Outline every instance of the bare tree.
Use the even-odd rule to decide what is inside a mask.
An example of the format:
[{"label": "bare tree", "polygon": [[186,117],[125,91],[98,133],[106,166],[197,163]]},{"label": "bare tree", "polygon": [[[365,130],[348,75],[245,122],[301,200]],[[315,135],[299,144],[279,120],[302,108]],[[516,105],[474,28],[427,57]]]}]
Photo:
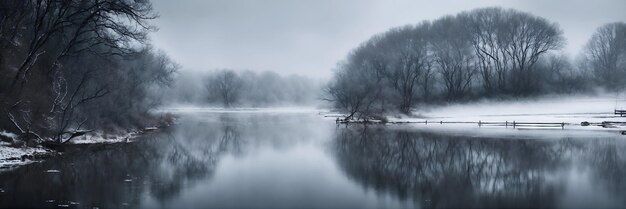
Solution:
[{"label": "bare tree", "polygon": [[[136,121],[135,117],[140,108],[144,113],[155,104],[156,99],[147,99],[146,93],[159,86],[164,86],[171,82],[171,75],[177,67],[164,54],[158,55],[146,49],[147,33],[156,29],[147,22],[156,17],[149,1],[121,0],[70,1],[62,0],[36,0],[16,1],[11,0],[0,2],[0,62],[1,79],[8,81],[0,84],[0,107],[15,127],[25,133],[42,133],[58,142],[64,141],[80,128],[89,125],[93,127],[105,123],[124,121]],[[119,104],[128,103],[125,114],[110,114],[102,117],[103,113],[120,113],[118,105],[111,101],[116,100]],[[99,100],[102,106],[96,107],[90,104],[94,100]],[[130,96],[120,97],[122,93],[134,93],[137,97]],[[151,59],[140,65],[136,60]],[[131,120],[120,120],[121,116]]]},{"label": "bare tree", "polygon": [[487,8],[475,10],[466,14],[471,21],[469,25],[475,50],[481,66],[482,76],[487,92],[492,92],[494,85],[501,91],[509,87],[512,94],[519,95],[526,95],[533,92],[534,66],[541,56],[552,50],[560,49],[564,42],[562,33],[557,24],[548,22],[546,19],[514,10],[505,10],[501,8]]},{"label": "bare tree", "polygon": [[471,35],[470,39],[475,52],[482,80],[482,84],[485,92],[490,95],[504,91],[506,88],[507,74],[510,69],[510,59],[507,55],[504,49],[510,44],[509,40],[502,39],[497,32],[502,24],[504,12],[502,8],[486,8],[484,9],[479,9],[460,14],[460,18],[468,22],[466,25]]},{"label": "bare tree", "polygon": [[541,80],[542,84],[542,92],[568,93],[573,93],[588,90],[593,77],[586,72],[574,66],[570,61],[568,56],[564,54],[552,54],[539,60],[536,68],[544,73]]},{"label": "bare tree", "polygon": [[451,16],[447,16],[434,22],[431,28],[431,36],[430,41],[433,60],[443,81],[447,100],[451,101],[461,99],[467,94],[472,84],[472,81],[475,74],[474,57],[472,52],[471,43],[466,30],[462,22]]},{"label": "bare tree", "polygon": [[[31,34],[27,40],[28,47],[26,53],[19,66],[11,83],[11,91],[20,80],[23,86],[28,80],[27,76],[29,71],[44,53],[49,53],[45,49],[46,45],[58,35],[64,35],[69,34],[68,41],[62,43],[60,52],[54,60],[57,60],[65,56],[73,50],[74,53],[86,50],[92,50],[97,46],[106,46],[99,49],[108,48],[107,54],[117,55],[132,51],[132,45],[134,41],[143,42],[147,31],[153,28],[145,22],[156,17],[152,12],[152,8],[148,1],[112,0],[100,0],[85,2],[54,0],[34,0],[30,7],[24,8],[30,12],[29,20],[33,22],[32,31],[25,31]],[[54,66],[59,65],[58,61],[54,61]]]},{"label": "bare tree", "polygon": [[[56,122],[56,134],[54,138],[57,143],[63,143],[68,141],[77,136],[84,134],[86,132],[79,130],[87,120],[87,117],[77,118],[76,113],[79,106],[90,101],[107,95],[110,91],[106,86],[97,87],[93,89],[85,87],[89,78],[89,72],[86,72],[81,75],[80,81],[70,94],[67,101],[59,107],[59,115],[55,116]],[[74,122],[77,122],[76,126],[72,127],[72,126]],[[75,130],[68,130],[69,128],[73,128]]]},{"label": "bare tree", "polygon": [[506,49],[507,54],[511,57],[512,69],[513,74],[512,77],[513,93],[517,95],[527,95],[532,93],[537,78],[534,73],[534,66],[541,56],[552,50],[560,49],[564,44],[564,39],[561,31],[556,23],[550,23],[544,18],[532,16],[528,14],[519,12],[512,12],[511,17],[507,23],[505,33],[505,38],[511,40],[511,44]]},{"label": "bare tree", "polygon": [[618,90],[624,88],[625,84],[626,70],[626,23],[620,22],[607,24],[598,28],[589,41],[586,46],[584,54],[589,66],[592,70],[599,84],[608,89]]},{"label": "bare tree", "polygon": [[337,108],[348,113],[348,114],[343,120],[360,119],[368,120],[372,115],[372,105],[381,97],[381,87],[380,85],[381,79],[373,76],[371,72],[372,68],[367,68],[367,66],[350,64],[351,63],[340,63],[335,71],[335,75],[333,79],[327,87],[325,91],[326,95],[325,100],[333,102]]},{"label": "bare tree", "polygon": [[241,79],[237,73],[232,70],[221,70],[211,77],[206,81],[206,87],[210,94],[210,98],[217,99],[223,103],[224,107],[231,107],[239,98],[243,85]]},{"label": "bare tree", "polygon": [[409,113],[414,105],[417,97],[416,92],[419,86],[418,81],[425,76],[429,66],[427,32],[429,25],[425,23],[415,27],[413,26],[408,26],[401,28],[393,29],[386,33],[384,39],[381,44],[383,44],[391,50],[386,50],[389,67],[385,73],[385,77],[387,78],[393,88],[399,96],[399,110],[403,113]]},{"label": "bare tree", "polygon": [[[443,100],[454,101],[465,99],[474,99],[487,96],[527,96],[534,93],[546,92],[555,86],[560,86],[564,89],[573,89],[572,82],[580,82],[581,76],[572,71],[567,60],[546,61],[540,66],[536,66],[539,61],[551,52],[559,49],[563,44],[562,32],[557,25],[542,18],[514,10],[507,10],[500,8],[485,8],[437,19],[431,23],[427,22],[393,29],[375,36],[354,49],[341,66],[335,73],[335,77],[327,91],[334,104],[351,115],[369,115],[388,112],[385,106],[393,106],[391,110],[407,114],[420,102],[433,103]],[[558,85],[550,85],[558,79]],[[558,76],[549,74],[559,71]],[[482,85],[483,91],[475,90]]]}]

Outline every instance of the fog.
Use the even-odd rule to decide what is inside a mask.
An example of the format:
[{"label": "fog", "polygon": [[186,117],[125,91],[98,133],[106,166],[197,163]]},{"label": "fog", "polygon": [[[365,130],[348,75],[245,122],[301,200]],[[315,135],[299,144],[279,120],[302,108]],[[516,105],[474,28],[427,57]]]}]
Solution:
[{"label": "fog", "polygon": [[334,69],[334,75],[325,91],[325,99],[333,104],[335,108],[348,114],[344,120],[383,120],[390,113],[412,114],[426,105],[469,102],[483,99],[500,100],[526,99],[551,94],[593,94],[599,91],[618,92],[624,89],[626,73],[626,24],[622,22],[607,23],[598,27],[575,59],[570,59],[563,49],[568,43],[559,24],[549,19],[519,10],[496,7],[488,7],[465,11],[432,20],[390,29],[372,37],[355,48]]},{"label": "fog", "polygon": [[[2,1],[1,26],[1,76],[0,93],[2,113],[0,123],[7,132],[28,135],[36,144],[51,138],[60,144],[93,130],[118,131],[167,124],[171,119],[150,115],[151,111],[164,107],[187,106],[234,108],[302,106],[324,108],[359,120],[382,119],[394,114],[413,115],[431,105],[460,104],[484,100],[499,101],[531,99],[547,95],[590,95],[599,91],[618,92],[626,88],[626,39],[622,1],[585,2],[581,1],[552,1],[546,4],[535,1],[449,1],[439,2],[395,1],[391,3],[375,1],[276,1],[253,2],[231,1],[148,1],[94,2],[87,4],[34,1]],[[100,8],[92,15],[89,8]]]},{"label": "fog", "polygon": [[535,0],[474,0],[470,1],[458,0],[431,1],[397,0],[392,1],[364,0],[321,1],[285,0],[250,1],[240,0],[177,1],[155,0],[154,6],[161,16],[155,22],[159,30],[151,35],[153,41],[156,46],[165,50],[187,70],[204,71],[217,68],[248,69],[260,72],[270,70],[285,75],[294,74],[325,78],[330,78],[337,61],[344,58],[353,48],[373,35],[380,33],[390,28],[415,23],[481,7],[496,6],[515,9],[544,17],[559,24],[563,30],[567,44],[563,50],[571,57],[576,56],[598,26],[609,22],[626,21],[626,14],[622,11],[626,6],[626,2],[619,0],[600,0],[596,1],[576,0],[553,0],[549,1]]},{"label": "fog", "polygon": [[321,99],[325,81],[297,75],[281,75],[271,71],[257,72],[249,70],[217,69],[210,71],[182,71],[178,73],[174,79],[175,81],[172,87],[166,90],[163,107],[167,108],[196,107],[239,108],[248,108],[289,107],[314,107],[323,105]]},{"label": "fog", "polygon": [[[440,70],[435,66],[422,79],[432,77],[431,82],[419,81],[417,85],[424,86],[422,90],[415,90],[409,98],[414,97],[398,111],[407,113],[412,108],[420,109],[412,103],[445,103],[466,102],[483,99],[497,100],[522,97],[526,98],[549,94],[593,93],[599,89],[603,91],[616,91],[619,76],[603,75],[593,65],[588,54],[592,36],[601,26],[615,22],[625,21],[626,17],[621,10],[626,4],[621,1],[608,0],[591,3],[584,1],[494,1],[490,0],[468,1],[439,1],[435,2],[409,1],[380,2],[376,1],[287,1],[275,0],[259,2],[229,1],[190,1],[176,2],[156,0],[153,7],[159,11],[159,18],[153,22],[160,29],[150,35],[153,45],[164,50],[182,67],[178,76],[178,81],[166,102],[170,106],[181,105],[239,107],[290,106],[319,106],[336,104],[336,99],[329,95],[326,82],[334,82],[341,70],[363,46],[378,38],[390,35],[391,31],[407,26],[412,27],[425,22],[432,23],[441,29],[425,29],[423,36],[440,36],[441,40],[426,40],[424,47],[449,42],[452,38],[471,40],[456,34],[471,33],[464,31],[446,31],[449,24],[438,20],[483,8],[511,8],[532,18],[542,18],[555,35],[546,53],[540,52],[528,62],[533,75],[498,73],[510,77],[494,81],[503,92],[495,94],[490,89],[480,90],[479,85],[492,85],[478,74],[478,64],[473,63],[466,75],[452,75],[444,76],[441,72],[451,72],[451,68]],[[271,71],[283,77],[298,76],[317,85],[304,95],[303,99],[285,98],[286,92],[268,99],[268,93],[256,93],[256,96],[236,95],[238,102],[232,103],[212,96],[208,86],[210,74],[225,69],[230,69],[239,75],[254,73],[261,75]],[[380,88],[385,96],[392,93],[387,90]],[[472,55],[467,55],[468,62],[474,62]],[[466,58],[454,58],[458,64]],[[288,90],[290,85],[276,84]],[[511,73],[515,71],[516,66],[511,66]],[[457,78],[464,81],[450,82]],[[356,79],[356,83],[368,83]],[[438,56],[448,52],[440,51]],[[439,49],[446,46],[433,46]]]},{"label": "fog", "polygon": [[580,0],[445,0],[439,1],[383,0],[209,0],[205,1],[125,0],[69,1],[63,0],[0,0],[0,208],[449,208],[466,207],[511,208],[625,207],[626,92],[626,2],[619,0],[584,1]]}]

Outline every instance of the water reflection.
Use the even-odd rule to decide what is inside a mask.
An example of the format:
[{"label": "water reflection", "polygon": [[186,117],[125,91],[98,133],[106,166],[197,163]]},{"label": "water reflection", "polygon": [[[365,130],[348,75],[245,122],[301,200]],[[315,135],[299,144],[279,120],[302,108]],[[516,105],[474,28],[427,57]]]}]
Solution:
[{"label": "water reflection", "polygon": [[[0,195],[0,207],[52,207],[60,205],[83,208],[100,207],[108,208],[135,207],[140,204],[143,195],[149,195],[158,201],[165,202],[176,196],[188,185],[212,175],[216,164],[222,154],[232,152],[241,153],[241,141],[236,127],[225,118],[223,123],[216,120],[202,123],[197,120],[193,122],[184,121],[182,126],[176,126],[170,133],[153,133],[133,143],[103,146],[83,152],[74,153],[40,163],[30,165],[8,172],[0,173],[0,185],[6,192]],[[46,172],[49,170],[58,170],[59,172]]]},{"label": "water reflection", "polygon": [[620,136],[612,138],[587,138],[519,139],[468,137],[439,132],[420,131],[400,126],[336,126],[332,120],[325,120],[314,114],[203,114],[182,115],[177,125],[165,131],[151,133],[133,143],[91,147],[89,151],[77,152],[43,162],[0,173],[0,186],[5,192],[0,194],[0,208],[31,207],[53,208],[62,205],[77,208],[333,208],[514,207],[555,207],[559,208],[592,207],[616,208],[626,206],[626,155],[626,140]]},{"label": "water reflection", "polygon": [[[392,193],[400,197],[418,202],[426,207],[448,208],[469,207],[596,207],[626,207],[626,186],[624,182],[626,159],[623,153],[626,148],[624,140],[619,138],[605,139],[564,139],[542,140],[515,139],[474,138],[454,136],[438,133],[420,132],[404,129],[359,126],[339,129],[333,144],[338,163],[351,178],[367,188],[372,188],[381,193]],[[581,188],[576,185],[590,185],[590,188]],[[574,175],[587,172],[589,175]]]}]

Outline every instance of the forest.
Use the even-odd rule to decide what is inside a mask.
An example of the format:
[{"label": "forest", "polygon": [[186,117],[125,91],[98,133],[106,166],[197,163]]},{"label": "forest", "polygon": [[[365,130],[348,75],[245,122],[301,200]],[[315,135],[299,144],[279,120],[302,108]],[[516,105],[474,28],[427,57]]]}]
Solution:
[{"label": "forest", "polygon": [[76,1],[50,0],[9,0],[0,2],[0,124],[7,133],[18,133],[20,141],[33,144],[45,142],[64,143],[93,130],[113,132],[159,125],[171,119],[150,112],[160,107],[179,105],[233,107],[303,106],[320,105],[323,100],[334,109],[346,113],[346,119],[366,120],[383,118],[389,114],[408,114],[424,105],[468,102],[483,99],[503,100],[553,94],[592,93],[599,90],[621,91],[626,84],[626,24],[622,22],[609,23],[598,28],[580,53],[572,57],[561,50],[567,44],[558,23],[525,12],[497,7],[482,8],[391,29],[372,37],[355,48],[335,68],[331,80],[325,85],[320,81],[297,75],[281,75],[271,71],[259,72],[247,70],[219,69],[201,72],[177,72],[181,67],[164,52],[151,46],[149,34],[157,30],[150,22],[159,17],[149,1],[118,0]]},{"label": "forest", "polygon": [[257,72],[249,70],[220,69],[203,72],[180,72],[175,79],[173,87],[167,90],[169,98],[166,102],[168,106],[207,106],[225,108],[277,107],[294,106],[308,106],[314,104],[319,104],[320,93],[323,87],[324,82],[307,77],[298,75],[281,75],[272,71]]},{"label": "forest", "polygon": [[347,113],[346,120],[355,119],[359,120],[380,119],[391,113],[409,114],[421,105],[451,103],[460,103],[482,99],[503,100],[551,94],[592,93],[600,89],[611,92],[622,91],[626,83],[626,24],[622,22],[610,23],[599,27],[579,54],[572,58],[560,50],[567,44],[559,25],[544,18],[512,9],[492,7],[476,9],[454,15],[445,16],[435,20],[394,28],[372,37],[355,48],[334,68],[334,76],[324,91],[324,99],[328,101],[337,109]]},{"label": "forest", "polygon": [[419,208],[626,208],[626,29],[625,0],[452,0],[442,1],[320,0],[0,0],[0,208],[15,208]]},{"label": "forest", "polygon": [[[122,128],[143,127],[157,123],[164,119],[149,114],[150,110],[160,104],[162,96],[161,89],[172,84],[174,72],[180,67],[164,53],[150,46],[149,33],[158,29],[149,23],[158,16],[149,1],[121,0],[70,1],[62,0],[2,0],[0,6],[0,127],[10,133],[18,133],[19,140],[31,144],[46,142],[62,144],[93,129],[115,132]],[[11,140],[9,136],[2,140]]]},{"label": "forest", "polygon": [[224,69],[207,72],[177,72],[182,66],[173,61],[166,53],[152,47],[149,34],[159,29],[150,23],[159,16],[148,0],[106,0],[84,1],[46,0],[8,0],[0,2],[0,99],[0,137],[7,142],[35,146],[48,143],[64,144],[75,138],[94,131],[122,134],[128,130],[159,126],[172,121],[171,115],[153,114],[155,109],[168,105],[188,105],[226,107],[258,107],[296,105],[302,106],[314,103],[319,99],[322,83],[302,76],[294,75],[283,76],[270,71],[259,73],[252,71]]}]

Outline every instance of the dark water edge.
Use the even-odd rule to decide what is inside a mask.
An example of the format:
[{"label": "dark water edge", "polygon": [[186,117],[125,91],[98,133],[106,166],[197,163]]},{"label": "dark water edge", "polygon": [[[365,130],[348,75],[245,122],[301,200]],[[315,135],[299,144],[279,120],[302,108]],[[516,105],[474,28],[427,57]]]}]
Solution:
[{"label": "dark water edge", "polygon": [[465,136],[438,131],[417,130],[407,126],[335,126],[334,121],[322,119],[313,114],[275,114],[203,113],[182,115],[180,122],[164,132],[149,133],[132,143],[115,144],[70,153],[41,162],[0,173],[0,208],[57,208],[66,205],[70,208],[340,208],[588,208],[626,208],[626,139],[622,137],[561,137],[548,139]]}]

